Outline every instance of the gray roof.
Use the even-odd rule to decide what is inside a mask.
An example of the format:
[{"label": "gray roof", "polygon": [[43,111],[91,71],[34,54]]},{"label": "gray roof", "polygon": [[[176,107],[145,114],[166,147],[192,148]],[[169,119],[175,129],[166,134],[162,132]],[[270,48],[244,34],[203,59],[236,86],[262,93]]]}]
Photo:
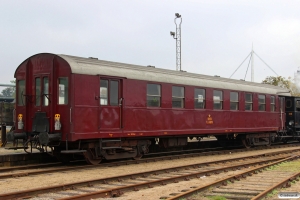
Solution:
[{"label": "gray roof", "polygon": [[239,80],[217,77],[185,72],[151,67],[136,65],[100,60],[93,58],[88,58],[78,57],[66,55],[58,55],[69,63],[72,73],[76,74],[99,75],[115,76],[120,77],[124,77],[130,79],[142,80],[156,82],[161,82],[182,85],[191,85],[195,86],[222,89],[226,89],[238,91],[245,91],[259,93],[272,94],[276,94],[286,96],[291,96],[289,90],[276,86]]}]

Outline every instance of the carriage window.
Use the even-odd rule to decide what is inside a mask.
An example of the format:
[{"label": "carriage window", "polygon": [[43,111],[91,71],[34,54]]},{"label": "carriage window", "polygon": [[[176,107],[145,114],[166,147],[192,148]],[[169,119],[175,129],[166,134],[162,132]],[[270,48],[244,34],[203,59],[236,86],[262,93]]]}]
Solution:
[{"label": "carriage window", "polygon": [[119,92],[118,87],[118,81],[110,81],[110,105],[113,106],[117,106],[118,104],[118,90]]},{"label": "carriage window", "polygon": [[292,101],[289,99],[287,99],[286,102],[286,108],[291,108],[292,106]]},{"label": "carriage window", "polygon": [[24,94],[25,96],[25,80],[19,80],[18,83],[18,93],[17,97],[18,105],[21,106],[25,105],[26,103],[25,98]]},{"label": "carriage window", "polygon": [[197,87],[194,91],[194,107],[197,109],[204,109],[205,107],[205,90],[203,89],[197,89]]},{"label": "carriage window", "polygon": [[175,108],[184,108],[184,87],[172,86],[172,107]]},{"label": "carriage window", "polygon": [[49,94],[49,82],[48,77],[44,77],[43,80],[43,95],[44,93],[43,98],[43,106],[48,106],[49,104],[49,97],[50,99]]},{"label": "carriage window", "polygon": [[266,110],[265,106],[266,102],[265,99],[265,95],[258,95],[259,103],[259,109],[257,110],[261,111],[265,111]]},{"label": "carriage window", "polygon": [[161,86],[157,84],[147,84],[147,106],[150,107],[160,107],[161,97]]},{"label": "carriage window", "polygon": [[66,78],[58,78],[58,83],[59,81],[58,88],[58,104],[62,105],[67,104],[68,104],[68,79]]},{"label": "carriage window", "polygon": [[270,98],[271,107],[270,105],[271,112],[275,112],[275,98],[276,97],[272,96]]},{"label": "carriage window", "polygon": [[245,110],[252,110],[253,108],[252,109],[253,104],[252,95],[251,93],[246,93],[245,96]]},{"label": "carriage window", "polygon": [[100,105],[108,105],[108,80],[100,80]]},{"label": "carriage window", "polygon": [[39,78],[35,78],[35,104],[36,106],[40,106],[41,89],[41,79]]},{"label": "carriage window", "polygon": [[297,100],[296,103],[296,111],[300,111],[300,100]]},{"label": "carriage window", "polygon": [[223,98],[223,93],[222,91],[214,90],[213,93],[214,109],[222,109],[223,107],[222,108]]},{"label": "carriage window", "polygon": [[117,106],[119,105],[119,83],[118,81],[108,80],[100,80],[100,105],[104,105]]},{"label": "carriage window", "polygon": [[230,92],[230,110],[238,110],[238,105],[239,101],[238,96],[238,92]]}]

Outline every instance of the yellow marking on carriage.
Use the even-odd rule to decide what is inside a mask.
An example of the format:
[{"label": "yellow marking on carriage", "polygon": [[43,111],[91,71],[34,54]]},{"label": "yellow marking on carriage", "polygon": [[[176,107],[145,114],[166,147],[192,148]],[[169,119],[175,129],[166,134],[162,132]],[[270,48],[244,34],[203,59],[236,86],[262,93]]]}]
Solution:
[{"label": "yellow marking on carriage", "polygon": [[168,132],[164,132],[165,135],[169,133]]},{"label": "yellow marking on carriage", "polygon": [[18,121],[22,121],[23,116],[24,115],[20,114],[18,116]]},{"label": "yellow marking on carriage", "polygon": [[55,114],[54,118],[56,122],[57,121],[60,121],[60,114]]},{"label": "yellow marking on carriage", "polygon": [[206,121],[206,124],[210,125],[213,124],[213,119],[210,114],[209,114]]},{"label": "yellow marking on carriage", "polygon": [[109,136],[112,137],[114,135],[110,133],[109,132]]}]

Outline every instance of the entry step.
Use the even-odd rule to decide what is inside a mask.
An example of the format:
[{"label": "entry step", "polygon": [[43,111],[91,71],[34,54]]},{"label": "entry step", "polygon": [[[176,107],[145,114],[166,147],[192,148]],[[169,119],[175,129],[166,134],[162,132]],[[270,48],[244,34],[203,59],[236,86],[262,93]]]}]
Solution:
[{"label": "entry step", "polygon": [[69,154],[78,153],[82,153],[86,152],[86,150],[82,150],[77,149],[73,150],[62,150],[61,153],[64,154]]}]

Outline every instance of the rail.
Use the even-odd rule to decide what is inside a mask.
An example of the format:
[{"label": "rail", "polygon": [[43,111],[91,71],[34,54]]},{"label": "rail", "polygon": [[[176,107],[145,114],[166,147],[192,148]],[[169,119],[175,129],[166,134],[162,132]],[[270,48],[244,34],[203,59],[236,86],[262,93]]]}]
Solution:
[{"label": "rail", "polygon": [[[268,158],[264,155],[264,159],[252,157],[248,159],[254,159],[241,164],[242,163],[236,164],[230,163],[229,165],[220,167],[213,169],[206,169],[206,165],[212,164],[212,162],[195,164],[194,166],[186,165],[188,166],[181,166],[169,169],[162,169],[151,171],[135,173],[131,174],[119,175],[114,177],[110,177],[76,182],[72,183],[32,189],[24,191],[20,191],[9,193],[4,194],[0,194],[0,199],[7,199],[32,196],[43,193],[52,192],[56,190],[61,190],[70,189],[78,187],[92,186],[96,184],[104,183],[107,187],[108,182],[121,181],[125,179],[138,179],[141,177],[156,176],[155,180],[151,179],[143,183],[139,183],[131,185],[120,186],[116,186],[112,183],[113,188],[104,190],[97,192],[92,192],[87,194],[76,196],[66,198],[69,199],[88,199],[98,197],[116,196],[121,195],[124,191],[131,190],[138,190],[145,187],[153,187],[157,185],[164,185],[168,183],[176,182],[184,180],[189,180],[190,178],[217,173],[228,170],[235,170],[242,167],[256,165],[264,163],[263,167],[267,167],[271,164],[265,164],[271,162],[272,164],[286,161],[295,157],[291,157],[290,154],[282,155],[282,151],[277,157],[272,157],[271,154]],[[179,170],[186,172],[186,168],[199,169],[201,171],[194,172],[187,174],[178,173]],[[157,181],[156,179],[164,176],[160,176],[163,172],[168,174],[172,172],[177,175],[173,177],[161,178]],[[254,168],[254,170],[248,172],[252,172],[261,168]],[[229,178],[233,180],[237,176],[233,176]],[[224,160],[221,162],[225,162]]]}]

